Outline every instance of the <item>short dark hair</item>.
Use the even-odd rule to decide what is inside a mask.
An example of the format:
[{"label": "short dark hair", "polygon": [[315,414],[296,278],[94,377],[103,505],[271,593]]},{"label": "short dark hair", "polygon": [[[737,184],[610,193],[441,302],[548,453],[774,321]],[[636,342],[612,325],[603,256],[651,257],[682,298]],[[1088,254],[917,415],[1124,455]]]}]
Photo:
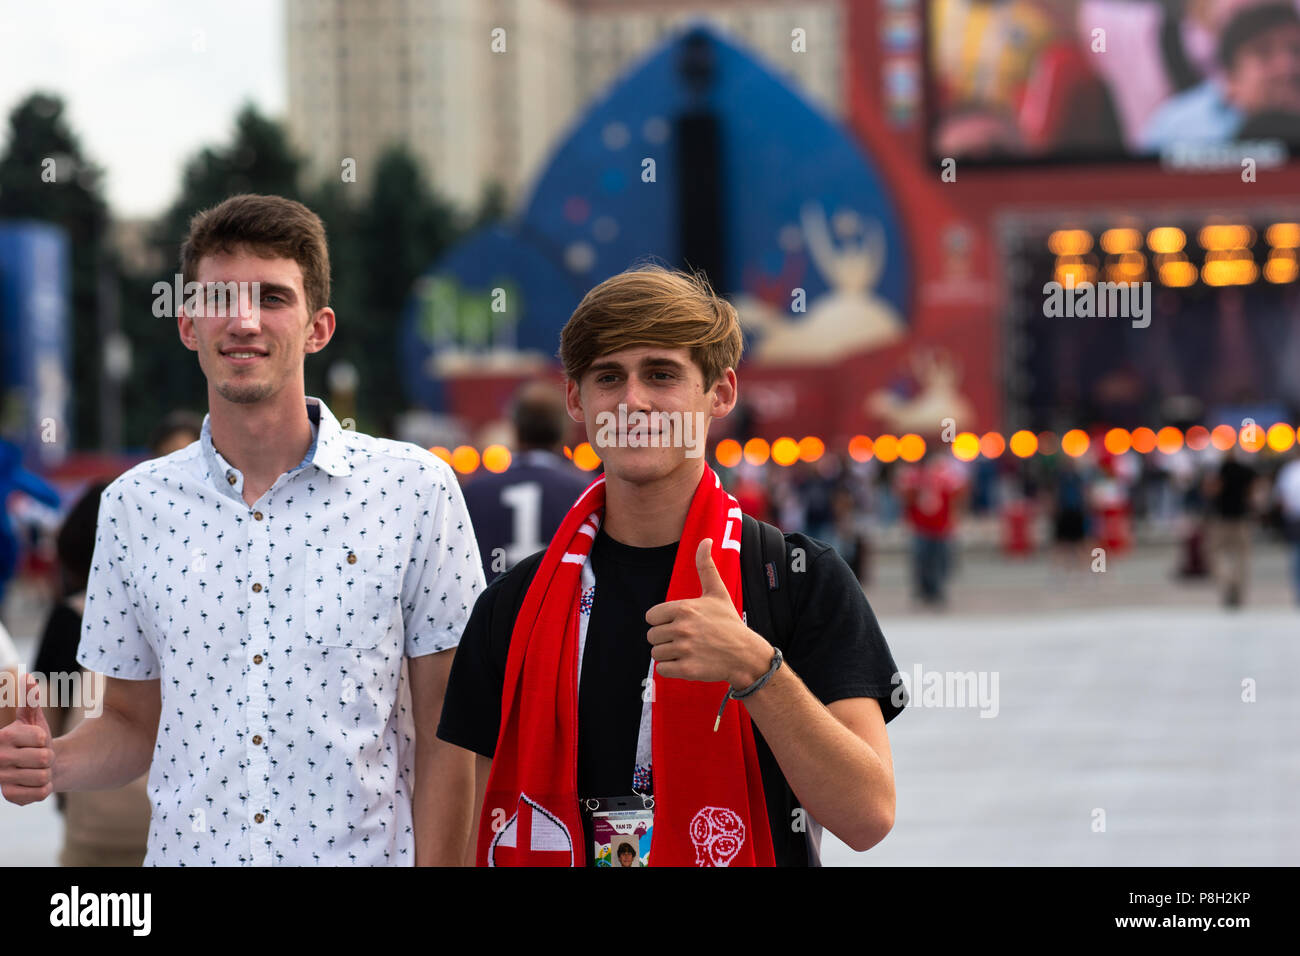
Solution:
[{"label": "short dark hair", "polygon": [[183,410],[177,410],[169,413],[160,421],[151,434],[149,444],[152,451],[156,454],[166,441],[174,435],[181,432],[193,434],[197,440],[202,434],[202,418],[196,413]]},{"label": "short dark hair", "polygon": [[568,424],[564,392],[560,386],[545,381],[532,381],[521,386],[515,394],[512,407],[512,417],[519,449],[556,449],[561,443]]},{"label": "short dark hair", "polygon": [[182,244],[180,258],[184,283],[196,281],[197,265],[204,256],[244,247],[256,254],[293,259],[300,266],[309,315],[313,315],[330,302],[330,264],[324,224],[317,215],[301,203],[280,196],[241,194],[229,198],[216,206],[198,213],[190,221],[189,234]]},{"label": "short dark hair", "polygon": [[1225,25],[1219,39],[1217,54],[1220,64],[1227,69],[1231,68],[1242,46],[1256,37],[1278,27],[1288,25],[1300,25],[1300,14],[1290,2],[1269,2],[1242,8],[1232,16]]},{"label": "short dark hair", "polygon": [[625,852],[634,856],[638,855],[635,849],[629,842],[623,842],[619,845],[616,856],[622,856]]}]

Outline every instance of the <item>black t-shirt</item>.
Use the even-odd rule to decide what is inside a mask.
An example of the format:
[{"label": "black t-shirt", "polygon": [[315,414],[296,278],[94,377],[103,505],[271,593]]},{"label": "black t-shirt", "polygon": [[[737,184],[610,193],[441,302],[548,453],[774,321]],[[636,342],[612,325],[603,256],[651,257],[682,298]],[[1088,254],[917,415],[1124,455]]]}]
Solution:
[{"label": "black t-shirt", "polygon": [[[581,798],[630,795],[644,685],[651,661],[645,612],[665,600],[678,544],[654,548],[633,548],[616,541],[600,530],[590,552],[597,585],[588,628],[579,691],[578,787]],[[785,661],[824,705],[845,698],[870,697],[877,699],[887,723],[903,709],[894,702],[896,665],[857,579],[839,555],[825,544],[801,534],[785,534],[787,567],[801,573],[788,573],[794,613],[793,635],[780,645]],[[542,554],[538,552],[489,585],[477,600],[455,656],[437,734],[444,740],[491,758],[499,735],[504,676],[514,621]],[[809,853],[798,802],[756,726],[756,744],[778,865],[809,865]]]}]

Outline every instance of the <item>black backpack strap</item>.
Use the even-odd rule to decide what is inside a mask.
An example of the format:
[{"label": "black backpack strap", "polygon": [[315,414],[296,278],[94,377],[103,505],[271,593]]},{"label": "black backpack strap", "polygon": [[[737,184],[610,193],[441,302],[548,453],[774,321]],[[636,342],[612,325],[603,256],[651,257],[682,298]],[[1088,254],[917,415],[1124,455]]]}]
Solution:
[{"label": "black backpack strap", "polygon": [[745,513],[742,518],[741,545],[740,553],[743,602],[747,626],[770,640],[773,634],[772,623],[766,588],[763,584],[764,576],[761,534],[757,520]]},{"label": "black backpack strap", "polygon": [[[788,649],[793,633],[793,588],[792,573],[787,560],[785,536],[779,529],[747,514],[743,516],[741,543],[741,563],[743,598],[748,626],[783,651]],[[820,866],[821,825],[809,815],[806,821],[805,835],[806,857],[809,866]],[[778,798],[769,794],[769,818],[790,820],[789,813],[800,806],[792,792],[786,803],[773,802]],[[764,751],[770,757],[777,772],[779,768],[765,744]]]},{"label": "black backpack strap", "polygon": [[745,514],[743,520],[741,543],[741,564],[744,605],[748,626],[779,647],[786,647],[793,630],[793,615],[789,574],[785,554],[785,539],[780,529]]},{"label": "black backpack strap", "polygon": [[779,528],[765,522],[758,522],[762,532],[762,546],[765,576],[770,568],[774,579],[769,581],[768,601],[778,645],[787,648],[793,633],[792,573],[787,560],[785,537]]}]

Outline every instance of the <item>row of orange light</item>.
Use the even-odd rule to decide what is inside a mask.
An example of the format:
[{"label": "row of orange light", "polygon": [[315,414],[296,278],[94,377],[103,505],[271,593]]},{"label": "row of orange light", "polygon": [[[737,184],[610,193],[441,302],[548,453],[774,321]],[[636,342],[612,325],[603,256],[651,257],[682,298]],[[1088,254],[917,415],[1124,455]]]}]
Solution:
[{"label": "row of orange light", "polygon": [[[1113,428],[1100,435],[1100,446],[1113,456],[1130,452],[1172,454],[1186,447],[1197,452],[1211,446],[1224,452],[1236,445],[1254,454],[1267,448],[1280,454],[1297,444],[1297,429],[1286,423],[1276,423],[1268,428],[1250,423],[1238,429],[1226,424],[1211,429],[1198,425],[1183,431],[1170,425],[1158,430],[1142,427],[1132,430]],[[1058,451],[1075,458],[1085,455],[1097,440],[1082,429],[1071,429],[1058,437],[1052,432],[1016,431],[1008,437],[992,430],[981,435],[970,432],[957,433],[950,444],[953,456],[963,461],[972,461],[981,456],[993,460],[1008,452],[1022,460],[1038,454],[1051,455]],[[759,437],[743,442],[725,438],[715,447],[714,458],[721,467],[734,468],[743,460],[756,467],[770,461],[785,468],[799,461],[815,462],[825,454],[825,442],[812,435],[798,441],[784,436],[769,442]],[[846,452],[856,461],[917,462],[925,455],[927,444],[920,434],[856,436],[849,440]],[[480,451],[466,444],[453,449],[437,446],[429,449],[463,475],[472,473],[481,467],[493,473],[505,472],[511,463],[511,451],[503,445],[493,444]],[[565,447],[565,454],[583,471],[597,470],[601,460],[588,442],[573,448]]]},{"label": "row of orange light", "polygon": [[[1248,285],[1257,281],[1261,272],[1252,255],[1245,249],[1209,252],[1200,271],[1181,253],[1156,254],[1154,263],[1161,285],[1174,288],[1185,288],[1195,283],[1198,277],[1208,286]],[[1264,279],[1271,284],[1288,284],[1300,278],[1300,260],[1293,249],[1274,249],[1270,253],[1262,272]],[[1063,285],[1095,283],[1099,267],[1079,256],[1058,257],[1053,279]],[[1107,282],[1126,283],[1143,281],[1146,275],[1146,261],[1140,252],[1125,252],[1106,267]]]},{"label": "row of orange light", "polygon": [[[1211,224],[1202,228],[1197,235],[1199,244],[1207,251],[1224,251],[1254,246],[1257,234],[1251,226],[1242,224]],[[1047,243],[1050,251],[1059,256],[1081,256],[1091,251],[1094,245],[1094,237],[1089,231],[1081,229],[1060,229],[1050,234]],[[1107,254],[1117,255],[1136,250],[1142,245],[1143,234],[1135,228],[1122,227],[1104,230],[1096,241]],[[1151,229],[1146,235],[1146,245],[1155,254],[1170,254],[1184,251],[1187,243],[1187,234],[1178,227],[1165,226]],[[1280,222],[1268,226],[1265,235],[1266,244],[1275,249],[1300,249],[1300,223]]]},{"label": "row of orange light", "polygon": [[[1249,248],[1255,244],[1256,231],[1248,225],[1212,224],[1200,229],[1197,240],[1208,253],[1200,273],[1188,260],[1184,251],[1187,235],[1177,227],[1157,227],[1147,233],[1146,244],[1153,253],[1158,278],[1163,285],[1178,288],[1190,286],[1199,277],[1209,286],[1249,285],[1258,279],[1260,271]],[[1076,283],[1095,281],[1097,266],[1084,259],[1093,247],[1093,234],[1081,229],[1064,229],[1053,232],[1048,239],[1049,249],[1058,256],[1054,278],[1063,284],[1070,280]],[[1097,240],[1104,251],[1115,258],[1106,269],[1110,281],[1139,282],[1146,276],[1146,259],[1139,250],[1143,236],[1137,229],[1124,227],[1105,230]],[[1300,265],[1296,250],[1300,245],[1300,223],[1285,222],[1269,225],[1265,235],[1270,251],[1263,269],[1264,280],[1276,284],[1286,284],[1300,279]]]}]

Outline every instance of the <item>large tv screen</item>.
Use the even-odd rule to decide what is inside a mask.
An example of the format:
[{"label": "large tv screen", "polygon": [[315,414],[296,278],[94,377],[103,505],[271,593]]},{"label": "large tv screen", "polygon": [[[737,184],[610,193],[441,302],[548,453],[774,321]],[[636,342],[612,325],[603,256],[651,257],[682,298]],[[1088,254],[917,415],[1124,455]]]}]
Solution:
[{"label": "large tv screen", "polygon": [[1295,0],[931,0],[927,10],[931,145],[935,156],[979,160],[1032,159],[1074,160],[1153,156],[1193,162],[1233,144],[1268,142],[1284,154],[1300,143],[1300,3]]},{"label": "large tv screen", "polygon": [[[1015,427],[1054,428],[1068,421],[1106,422],[1128,428],[1171,418],[1170,405],[1194,408],[1187,421],[1231,421],[1231,410],[1254,409],[1287,421],[1300,407],[1300,205],[1286,204],[1240,210],[1230,221],[1209,215],[1207,209],[1188,209],[1173,217],[1151,210],[1115,218],[1038,214],[1009,216],[1002,225],[1003,255],[1019,266],[1008,274],[1004,343],[1006,348],[1005,413]],[[1126,307],[1117,310],[1112,300],[1084,305],[1086,293],[1127,287]]]}]

